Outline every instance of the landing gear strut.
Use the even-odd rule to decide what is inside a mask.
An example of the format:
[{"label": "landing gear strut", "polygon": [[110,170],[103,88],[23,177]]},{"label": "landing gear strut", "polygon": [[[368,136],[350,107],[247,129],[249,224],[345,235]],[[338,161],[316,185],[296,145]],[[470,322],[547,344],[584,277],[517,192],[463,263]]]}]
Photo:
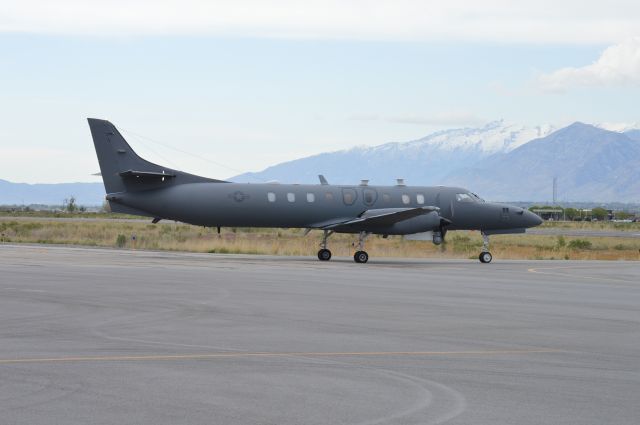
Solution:
[{"label": "landing gear strut", "polygon": [[364,251],[364,245],[366,240],[370,233],[363,231],[359,233],[358,247],[358,251],[354,255],[354,261],[357,263],[366,263],[369,257],[366,251]]},{"label": "landing gear strut", "polygon": [[318,252],[317,255],[319,260],[322,261],[328,261],[330,260],[332,255],[331,251],[327,248],[327,240],[330,235],[334,233],[332,232],[334,231],[324,230],[323,238],[321,244],[320,243],[321,248]]},{"label": "landing gear strut", "polygon": [[492,260],[492,255],[489,251],[489,236],[487,235],[483,232],[481,232],[483,238],[483,242],[482,251],[479,256],[479,261],[482,263],[490,263]]}]

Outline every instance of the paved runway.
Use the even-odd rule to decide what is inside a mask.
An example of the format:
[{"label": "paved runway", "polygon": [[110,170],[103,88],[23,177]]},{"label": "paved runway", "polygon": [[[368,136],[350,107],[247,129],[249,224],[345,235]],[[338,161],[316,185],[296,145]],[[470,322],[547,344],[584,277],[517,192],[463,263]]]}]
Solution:
[{"label": "paved runway", "polygon": [[640,406],[640,262],[499,261],[486,265],[469,260],[386,260],[373,258],[364,266],[345,258],[325,263],[309,258],[208,255],[34,246],[0,245],[0,423],[6,424],[409,424],[638,424]]}]

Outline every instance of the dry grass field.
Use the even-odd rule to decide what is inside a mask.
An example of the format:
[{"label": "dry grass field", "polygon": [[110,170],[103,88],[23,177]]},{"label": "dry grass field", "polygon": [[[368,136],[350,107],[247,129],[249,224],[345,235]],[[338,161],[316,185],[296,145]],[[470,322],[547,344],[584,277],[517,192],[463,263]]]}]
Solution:
[{"label": "dry grass field", "polygon": [[[0,218],[0,242],[17,243],[65,244],[91,246],[116,247],[127,249],[167,250],[197,252],[290,255],[316,255],[322,232],[314,231],[305,236],[302,229],[261,229],[225,228],[219,236],[216,230],[171,222],[151,224],[147,221],[121,221],[106,219],[91,221],[54,221],[34,218],[21,220],[5,216]],[[525,234],[491,236],[491,250],[495,258],[510,259],[539,259],[640,260],[640,239],[613,237],[570,237]],[[450,232],[444,245],[436,246],[427,241],[409,241],[399,237],[384,238],[375,235],[369,238],[366,248],[371,257],[451,258],[477,258],[482,242],[479,232]],[[559,227],[602,230],[626,230],[640,232],[640,223],[545,223],[544,227]],[[335,256],[351,256],[355,250],[352,245],[356,240],[356,235],[333,235],[330,239],[330,248]]]}]

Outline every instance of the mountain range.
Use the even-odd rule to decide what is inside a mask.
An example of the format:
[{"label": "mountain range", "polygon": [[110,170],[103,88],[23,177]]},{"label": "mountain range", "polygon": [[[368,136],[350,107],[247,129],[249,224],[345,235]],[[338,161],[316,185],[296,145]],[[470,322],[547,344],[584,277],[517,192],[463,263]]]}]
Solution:
[{"label": "mountain range", "polygon": [[550,126],[538,127],[529,127],[506,124],[502,121],[496,121],[479,128],[466,128],[441,131],[417,140],[403,143],[389,143],[372,147],[356,147],[351,149],[321,154],[276,165],[257,173],[247,173],[231,178],[234,182],[258,182],[275,181],[291,183],[313,183],[318,181],[317,174],[324,174],[333,184],[354,184],[365,178],[372,184],[395,184],[396,178],[403,178],[411,185],[433,185],[446,184],[446,180],[453,170],[465,169],[477,165],[479,161],[497,154],[509,152],[533,139],[545,136],[553,130]]},{"label": "mountain range", "polygon": [[611,131],[601,127],[577,122],[561,129],[555,129],[550,126],[526,127],[496,121],[479,128],[470,128],[441,131],[418,140],[402,143],[389,143],[373,147],[362,147],[317,155],[276,165],[258,173],[248,173],[233,177],[233,181],[246,182],[275,181],[295,183],[312,183],[317,181],[317,174],[323,174],[334,184],[356,184],[362,179],[370,180],[371,184],[393,184],[396,178],[405,178],[407,185],[457,185],[468,188],[491,200],[502,201],[531,200],[544,201],[553,199],[553,179],[557,178],[558,200],[571,201],[583,200],[609,202],[613,201],[636,202],[640,201],[640,129],[630,129],[623,132]]},{"label": "mountain range", "polygon": [[609,202],[616,201],[637,202],[640,198],[640,140],[636,139],[637,133],[628,134],[609,131],[581,123],[575,123],[546,136],[533,140],[507,153],[494,155],[480,162],[475,166],[455,171],[448,176],[447,184],[471,187],[483,193],[488,198],[498,200],[517,200],[530,199],[543,200],[552,198],[553,178],[557,179],[558,199],[570,201],[588,200]]},{"label": "mountain range", "polygon": [[[395,184],[396,178],[404,178],[408,185],[455,185],[465,187],[490,200],[501,201],[550,201],[552,197],[553,179],[557,181],[558,197],[559,201],[640,202],[640,129],[608,130],[603,126],[596,126],[577,122],[559,130],[549,126],[528,127],[496,121],[479,128],[466,128],[441,131],[417,140],[402,143],[394,142],[372,147],[359,147],[316,155],[278,164],[256,173],[246,173],[229,179],[236,182],[257,182],[278,181],[284,183],[318,183],[318,174],[322,174],[333,184],[358,184],[362,178],[373,184],[386,185]],[[61,204],[64,199],[74,196],[80,205],[101,205],[105,196],[102,183],[34,184],[12,183],[0,180],[0,204]]]},{"label": "mountain range", "polygon": [[105,194],[104,186],[101,182],[97,183],[70,183],[48,184],[37,184],[15,183],[0,179],[0,205],[32,205],[36,204],[51,205],[62,205],[65,200],[74,197],[78,205],[91,206],[103,205]]}]

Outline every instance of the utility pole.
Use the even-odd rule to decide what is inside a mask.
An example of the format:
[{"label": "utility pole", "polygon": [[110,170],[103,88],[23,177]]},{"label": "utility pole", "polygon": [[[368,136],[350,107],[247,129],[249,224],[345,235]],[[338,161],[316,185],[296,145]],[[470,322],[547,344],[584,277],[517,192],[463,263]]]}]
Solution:
[{"label": "utility pole", "polygon": [[553,204],[555,207],[557,200],[557,178],[555,175],[553,178]]}]

